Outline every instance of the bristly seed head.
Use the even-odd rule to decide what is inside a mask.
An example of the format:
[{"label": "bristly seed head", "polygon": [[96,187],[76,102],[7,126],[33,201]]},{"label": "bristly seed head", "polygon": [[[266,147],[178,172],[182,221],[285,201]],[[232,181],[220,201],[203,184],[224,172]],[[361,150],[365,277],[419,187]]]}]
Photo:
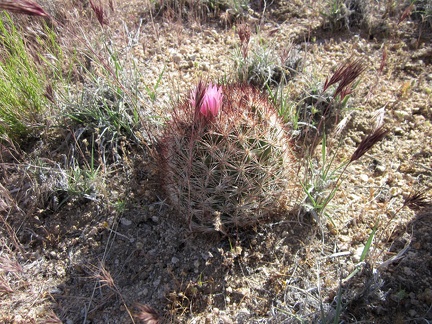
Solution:
[{"label": "bristly seed head", "polygon": [[248,47],[250,39],[251,33],[251,31],[249,25],[245,24],[242,24],[238,26],[238,35],[240,39],[241,43],[241,49],[243,58],[246,59],[248,54]]},{"label": "bristly seed head", "polygon": [[91,0],[89,1],[90,5],[96,16],[101,26],[106,25],[108,24],[106,19],[105,17],[105,13],[103,8],[102,5],[97,5]]},{"label": "bristly seed head", "polygon": [[43,8],[33,1],[27,0],[17,0],[13,1],[7,0],[3,0],[0,4],[0,8],[1,10],[5,10],[16,13],[36,16],[49,17],[49,14],[46,13]]},{"label": "bristly seed head", "polygon": [[364,61],[361,59],[357,59],[353,61],[349,60],[340,66],[332,76],[330,80],[326,79],[323,89],[323,92],[327,90],[330,86],[340,82],[333,96],[337,97],[339,94],[342,100],[351,93],[352,89],[351,88],[352,84],[358,76],[365,71]]},{"label": "bristly seed head", "polygon": [[359,159],[368,151],[378,142],[382,140],[389,132],[390,131],[386,129],[382,126],[378,128],[371,134],[370,134],[363,139],[356,150],[351,157],[350,161],[348,162],[350,163]]},{"label": "bristly seed head", "polygon": [[427,197],[425,192],[414,192],[416,193],[412,193],[407,197],[405,198],[404,202],[404,206],[417,211],[430,206],[432,205],[432,203]]}]

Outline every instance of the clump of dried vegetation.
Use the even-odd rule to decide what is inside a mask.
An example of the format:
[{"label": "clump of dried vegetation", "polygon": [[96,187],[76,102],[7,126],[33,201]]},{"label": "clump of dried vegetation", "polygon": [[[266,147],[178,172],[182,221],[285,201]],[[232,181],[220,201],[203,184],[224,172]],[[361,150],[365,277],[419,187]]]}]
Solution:
[{"label": "clump of dried vegetation", "polygon": [[[119,223],[128,224],[122,216],[127,202],[147,209],[132,199],[139,189],[127,185],[146,173],[148,179],[160,178],[155,185],[158,207],[168,204],[176,215],[172,220],[173,227],[181,219],[187,241],[196,239],[195,233],[220,233],[210,237],[229,242],[228,252],[218,247],[223,267],[253,273],[250,267],[255,261],[252,251],[242,254],[241,241],[252,247],[258,244],[253,232],[265,246],[270,246],[271,227],[294,222],[311,227],[323,241],[329,234],[338,235],[330,207],[350,176],[352,166],[392,133],[380,112],[353,153],[340,156],[352,114],[350,103],[363,74],[372,70],[364,58],[352,57],[341,63],[326,80],[312,78],[300,49],[292,44],[282,49],[266,42],[260,31],[266,18],[267,2],[257,5],[247,1],[160,1],[147,3],[144,19],[157,30],[156,20],[184,23],[189,20],[194,26],[211,22],[220,28],[235,28],[240,41],[235,51],[232,75],[208,84],[202,81],[183,98],[171,100],[169,114],[160,115],[158,96],[163,71],[154,85],[143,84],[132,51],[139,42],[140,26],[134,35],[124,23],[124,34],[117,35],[122,22],[114,21],[119,9],[114,1],[1,1],[0,26],[0,163],[2,170],[0,190],[0,296],[1,320],[6,323],[62,323],[74,317],[87,324],[109,302],[116,300],[125,314],[124,321],[150,323],[190,320],[200,289],[210,282],[178,283],[186,291],[166,296],[180,306],[167,314],[129,296],[120,285],[123,268],[113,275],[106,266],[116,237],[129,238],[118,231]],[[286,269],[266,279],[275,294],[271,311],[256,316],[269,322],[338,322],[352,319],[356,303],[365,304],[385,300],[384,284],[379,272],[398,258],[377,265],[382,259],[373,243],[385,241],[387,228],[402,209],[424,210],[430,206],[427,190],[420,190],[407,196],[399,209],[391,213],[386,222],[381,220],[373,224],[357,263],[340,281],[327,296],[287,278]],[[82,294],[86,297],[80,314],[69,314],[64,300],[53,298],[69,275],[63,273],[47,279],[43,269],[55,268],[56,251],[69,251],[82,243],[84,257],[97,244],[85,234],[103,237],[102,258],[96,266],[69,259],[65,268],[91,280],[93,288]],[[334,32],[363,27],[369,34],[379,26],[370,19],[372,2],[325,0],[320,12],[324,30]],[[395,24],[411,18],[419,20],[420,35],[431,26],[431,1],[397,2],[398,10],[386,0],[385,17],[395,15]],[[62,212],[75,215],[69,229],[62,225]],[[353,287],[351,279],[362,274],[365,279],[364,288]],[[96,216],[100,222],[89,232],[83,224]],[[381,74],[388,60],[385,47],[377,74]],[[273,238],[280,243],[290,240],[286,236]],[[294,259],[302,266],[310,261]],[[244,270],[240,265],[247,260],[248,268]],[[329,258],[341,256],[340,252],[334,252]],[[259,19],[254,18],[251,12],[259,12]],[[91,217],[79,214],[90,210]],[[149,166],[149,170],[139,170],[143,165]]]}]

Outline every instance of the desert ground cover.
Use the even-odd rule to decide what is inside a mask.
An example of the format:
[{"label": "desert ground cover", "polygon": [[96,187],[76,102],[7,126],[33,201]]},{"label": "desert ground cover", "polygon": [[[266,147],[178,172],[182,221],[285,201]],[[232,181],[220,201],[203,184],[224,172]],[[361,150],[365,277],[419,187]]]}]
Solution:
[{"label": "desert ground cover", "polygon": [[430,192],[432,185],[432,65],[432,2],[428,0],[306,0],[302,1],[196,0],[124,1],[44,0],[36,1],[0,1],[0,89],[1,180],[0,195],[0,323],[429,323],[432,319],[432,214]]}]

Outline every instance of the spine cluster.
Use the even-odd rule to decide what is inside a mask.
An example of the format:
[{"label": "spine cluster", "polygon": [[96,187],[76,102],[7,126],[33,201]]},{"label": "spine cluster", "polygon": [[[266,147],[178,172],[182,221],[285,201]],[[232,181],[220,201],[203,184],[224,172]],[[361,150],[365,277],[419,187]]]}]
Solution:
[{"label": "spine cluster", "polygon": [[296,177],[297,164],[292,154],[289,135],[275,109],[265,96],[253,87],[246,85],[231,85],[219,86],[200,83],[191,94],[190,99],[183,102],[173,113],[172,119],[167,125],[159,143],[160,164],[164,187],[171,204],[192,230],[201,232],[218,231],[226,233],[236,228],[252,226],[265,219],[280,216],[295,205],[298,189]]}]

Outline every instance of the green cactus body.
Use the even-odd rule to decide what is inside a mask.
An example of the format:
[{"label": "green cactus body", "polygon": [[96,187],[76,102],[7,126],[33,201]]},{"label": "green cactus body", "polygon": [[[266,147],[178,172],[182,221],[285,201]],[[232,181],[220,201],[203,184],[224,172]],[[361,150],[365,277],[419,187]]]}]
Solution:
[{"label": "green cactus body", "polygon": [[282,215],[294,206],[298,189],[296,176],[297,164],[291,152],[289,135],[275,109],[263,94],[252,87],[243,85],[222,86],[223,100],[219,114],[211,119],[197,119],[196,110],[189,102],[185,102],[174,112],[172,120],[168,124],[160,141],[160,159],[164,186],[170,202],[194,231],[217,231],[228,232],[235,228],[252,226],[265,219]]}]

